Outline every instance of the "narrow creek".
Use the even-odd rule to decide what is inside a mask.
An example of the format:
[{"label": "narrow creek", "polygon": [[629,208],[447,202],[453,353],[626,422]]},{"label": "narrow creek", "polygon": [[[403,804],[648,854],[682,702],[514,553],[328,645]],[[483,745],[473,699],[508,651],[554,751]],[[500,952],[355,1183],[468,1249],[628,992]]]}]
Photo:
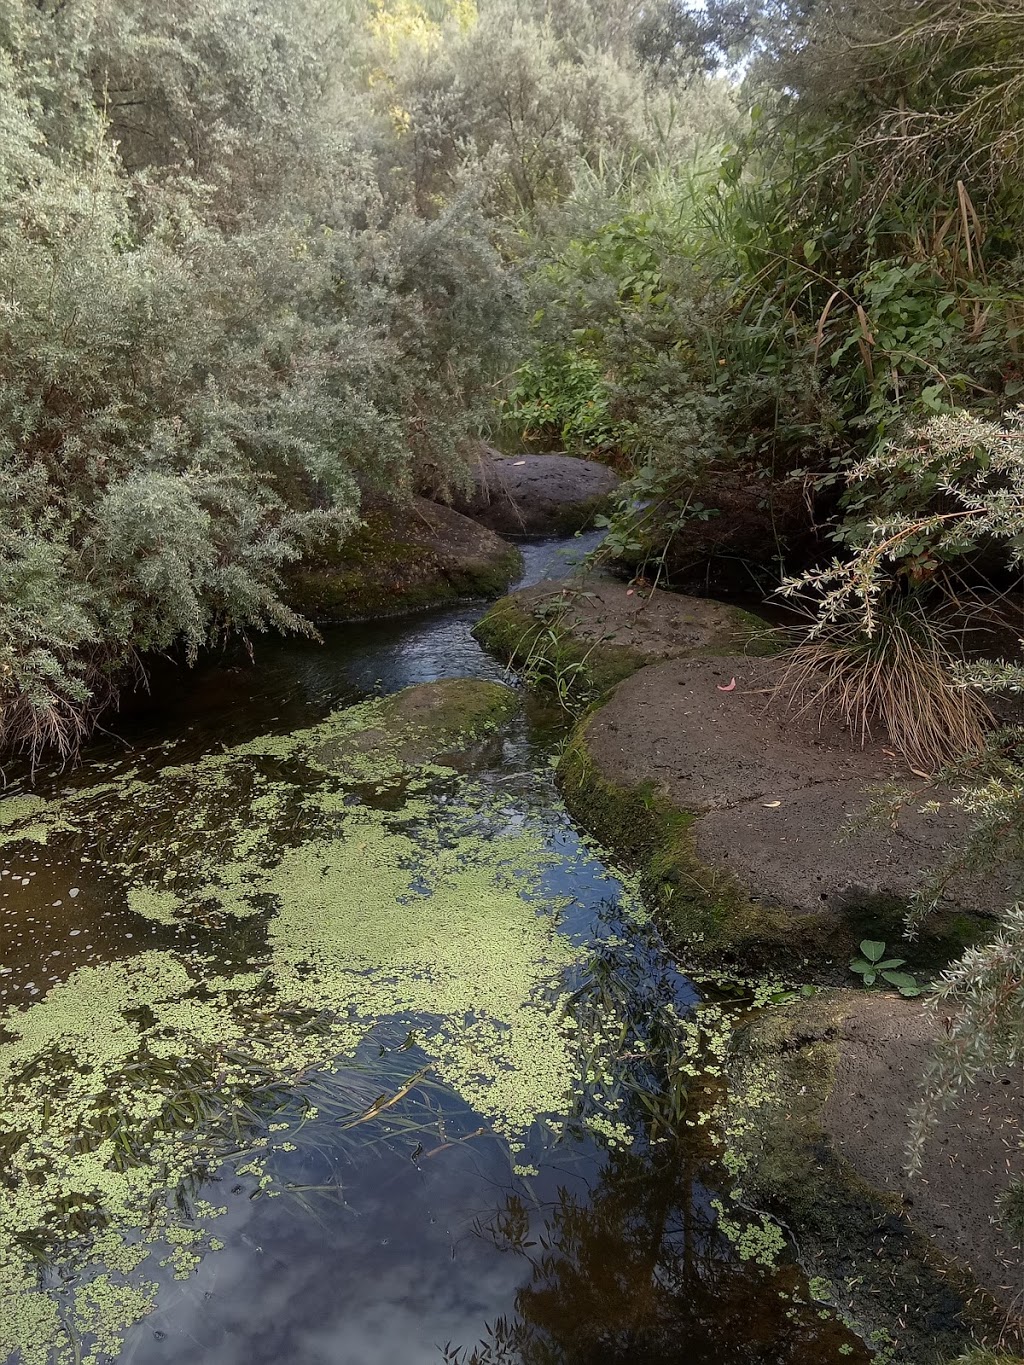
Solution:
[{"label": "narrow creek", "polygon": [[[224,660],[180,681],[180,691],[118,719],[73,773],[42,773],[30,792],[13,782],[0,807],[0,1358],[29,1365],[208,1362],[212,1365],[567,1365],[867,1362],[871,1352],[811,1294],[788,1248],[771,1268],[740,1256],[715,1211],[728,1186],[705,1128],[686,1124],[691,1065],[678,1046],[700,994],[675,966],[631,886],[614,874],[561,808],[551,766],[565,728],[550,716],[521,711],[463,753],[410,757],[388,735],[382,700],[408,686],[457,678],[510,681],[470,636],[478,605],[329,631],[323,644],[258,642],[257,666]],[[586,541],[526,546],[526,581],[559,576]]]}]

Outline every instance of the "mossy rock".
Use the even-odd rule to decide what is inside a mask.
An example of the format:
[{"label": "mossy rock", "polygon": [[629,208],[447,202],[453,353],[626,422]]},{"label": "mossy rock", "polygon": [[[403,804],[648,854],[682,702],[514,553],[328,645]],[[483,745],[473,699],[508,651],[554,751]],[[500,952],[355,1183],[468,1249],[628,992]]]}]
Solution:
[{"label": "mossy rock", "polygon": [[[908,1220],[900,1195],[867,1183],[837,1151],[823,1117],[835,1085],[844,1017],[863,992],[822,992],[807,1001],[769,1008],[742,1028],[736,1038],[726,1100],[719,1114],[726,1163],[741,1190],[743,1204],[776,1216],[795,1241],[804,1267],[820,1297],[830,1299],[891,1365],[938,1365],[997,1335],[1006,1318],[965,1268],[944,1254]],[[850,1094],[841,1105],[848,1123],[856,1112],[856,1098]],[[965,1358],[972,1365],[991,1359],[983,1353]]]},{"label": "mossy rock", "polygon": [[514,593],[496,602],[473,628],[473,635],[487,651],[511,667],[520,669],[526,676],[526,681],[544,691],[557,691],[560,683],[582,704],[605,695],[618,683],[646,664],[647,660],[639,651],[600,644],[587,644],[559,627],[558,623],[534,614]]},{"label": "mossy rock", "polygon": [[539,584],[504,597],[493,605],[473,630],[483,647],[523,673],[527,681],[543,690],[557,690],[575,701],[578,709],[608,694],[621,681],[654,661],[743,651],[755,656],[774,653],[778,647],[774,633],[764,620],[743,609],[719,602],[632,587],[607,575],[596,573],[580,578]]},{"label": "mossy rock", "polygon": [[587,721],[578,726],[558,762],[558,780],[566,806],[576,819],[640,877],[645,893],[656,905],[669,939],[694,961],[747,971],[791,967],[805,959],[809,946],[804,927],[796,928],[785,913],[754,903],[730,872],[703,864],[695,851],[694,814],[674,808],[651,783],[620,788],[599,773],[587,746]]},{"label": "mossy rock", "polygon": [[846,981],[849,961],[863,938],[880,939],[910,958],[913,969],[924,975],[939,971],[991,930],[989,920],[951,913],[934,914],[911,945],[904,938],[908,901],[885,897],[864,898],[844,907],[840,915],[827,911],[802,916],[755,899],[729,868],[704,862],[698,853],[696,835],[699,814],[677,808],[651,783],[619,786],[600,772],[588,745],[588,725],[600,720],[600,711],[578,724],[558,763],[558,780],[566,805],[574,817],[632,871],[638,874],[646,895],[656,905],[663,928],[676,949],[692,964],[742,973],[780,972],[823,981]]},{"label": "mossy rock", "polygon": [[407,504],[377,502],[365,509],[363,525],[339,545],[319,549],[287,574],[285,597],[289,606],[316,623],[326,624],[394,616],[467,599],[497,597],[522,570],[522,552],[492,532],[456,512],[421,498],[414,498]]},{"label": "mossy rock", "polygon": [[521,699],[513,690],[498,683],[462,677],[416,685],[386,697],[375,704],[373,723],[324,742],[313,754],[314,761],[325,768],[345,771],[356,765],[362,770],[368,757],[385,756],[389,767],[409,768],[434,760],[463,754],[497,734],[521,707]]}]

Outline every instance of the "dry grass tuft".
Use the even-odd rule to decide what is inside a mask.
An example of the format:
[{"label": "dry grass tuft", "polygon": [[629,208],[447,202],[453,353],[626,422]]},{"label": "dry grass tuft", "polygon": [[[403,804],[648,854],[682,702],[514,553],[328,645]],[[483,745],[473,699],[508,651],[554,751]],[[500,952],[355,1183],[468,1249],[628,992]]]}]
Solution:
[{"label": "dry grass tuft", "polygon": [[820,724],[829,719],[841,721],[863,745],[880,733],[919,775],[930,776],[955,760],[984,747],[986,730],[995,723],[993,713],[980,695],[955,680],[957,657],[944,641],[938,626],[918,609],[911,608],[880,621],[874,633],[868,637],[859,621],[830,622],[781,656],[783,670],[772,696],[800,714],[816,711]]}]

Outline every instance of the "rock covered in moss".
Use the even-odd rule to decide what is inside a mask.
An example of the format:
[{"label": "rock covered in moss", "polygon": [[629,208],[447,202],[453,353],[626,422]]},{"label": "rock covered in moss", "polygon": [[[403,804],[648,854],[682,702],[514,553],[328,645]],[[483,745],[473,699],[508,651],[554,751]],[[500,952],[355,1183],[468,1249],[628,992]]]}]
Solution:
[{"label": "rock covered in moss", "polygon": [[484,448],[474,468],[474,484],[469,494],[454,503],[457,510],[501,534],[540,536],[575,533],[592,525],[596,514],[605,511],[620,480],[613,470],[593,460],[550,454],[505,456]]},{"label": "rock covered in moss", "polygon": [[331,769],[351,769],[356,761],[378,766],[398,764],[407,767],[461,752],[495,734],[522,704],[518,695],[509,688],[491,681],[465,678],[443,680],[416,685],[354,710],[357,721],[340,735],[327,738],[313,750],[316,761]]},{"label": "rock covered in moss", "polygon": [[[903,812],[895,826],[869,814],[879,788],[892,781],[920,785],[881,744],[857,745],[842,728],[819,725],[816,716],[770,703],[777,675],[772,661],[735,655],[674,661],[645,668],[620,685],[609,702],[584,722],[562,761],[566,800],[614,849],[623,846],[647,868],[681,937],[700,949],[722,954],[739,965],[829,959],[843,972],[850,949],[865,935],[894,941],[901,937],[903,913],[911,896],[968,827],[969,819],[946,789],[935,788]],[[953,878],[943,889],[942,915],[929,922],[916,954],[921,966],[942,964],[986,928],[979,914],[995,912],[1007,900],[1002,876]]]},{"label": "rock covered in moss", "polygon": [[365,508],[363,526],[339,546],[318,549],[288,574],[285,596],[289,606],[314,622],[326,624],[397,615],[468,598],[498,596],[522,570],[521,552],[492,531],[455,511],[416,496],[407,503],[379,501]]},{"label": "rock covered in moss", "polygon": [[606,574],[597,572],[578,578],[542,583],[513,593],[494,604],[473,630],[478,640],[494,654],[543,678],[555,678],[560,670],[583,670],[590,693],[599,695],[644,666],[658,660],[747,650],[755,654],[774,650],[772,631],[765,621],[740,608],[712,600],[630,586]]},{"label": "rock covered in moss", "polygon": [[[904,1169],[908,1111],[919,1096],[922,1074],[941,1023],[917,1003],[879,992],[822,991],[807,1001],[766,1010],[742,1031],[733,1052],[727,1096],[718,1114],[728,1164],[742,1190],[743,1202],[778,1216],[796,1237],[806,1267],[827,1297],[866,1332],[886,1360],[906,1365],[955,1358],[972,1340],[1002,1328],[1024,1271],[1020,1252],[992,1222],[998,1197],[1010,1179],[1008,1133],[1024,1120],[1024,1104],[1018,1088],[986,1081],[963,1108],[942,1116],[926,1152],[921,1177],[909,1178]],[[1020,1348],[1021,1338],[1010,1329],[1003,1346]]]}]

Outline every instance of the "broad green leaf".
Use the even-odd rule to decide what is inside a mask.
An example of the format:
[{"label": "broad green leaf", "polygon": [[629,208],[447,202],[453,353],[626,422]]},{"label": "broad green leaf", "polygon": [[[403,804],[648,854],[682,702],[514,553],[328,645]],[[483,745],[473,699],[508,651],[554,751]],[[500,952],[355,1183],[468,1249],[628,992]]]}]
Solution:
[{"label": "broad green leaf", "polygon": [[915,996],[920,994],[921,990],[914,976],[896,971],[885,970],[881,974],[884,980],[898,989],[905,996]]},{"label": "broad green leaf", "polygon": [[886,945],[883,941],[863,940],[859,945],[862,955],[874,964],[880,961],[884,954]]}]

